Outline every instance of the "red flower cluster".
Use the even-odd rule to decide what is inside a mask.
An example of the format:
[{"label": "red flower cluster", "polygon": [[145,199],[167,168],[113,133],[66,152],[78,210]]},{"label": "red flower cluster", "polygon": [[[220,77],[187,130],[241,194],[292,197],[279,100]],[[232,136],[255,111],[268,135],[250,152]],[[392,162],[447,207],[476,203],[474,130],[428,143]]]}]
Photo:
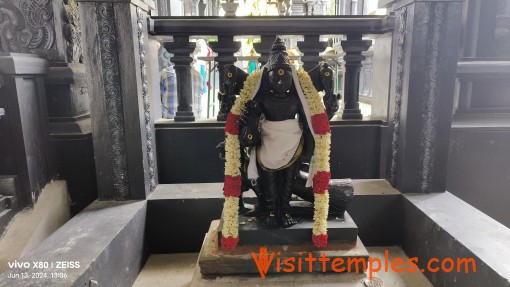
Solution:
[{"label": "red flower cluster", "polygon": [[234,250],[236,247],[239,241],[239,237],[233,238],[235,237],[230,236],[226,237],[221,236],[221,243],[222,249],[227,250]]},{"label": "red flower cluster", "polygon": [[224,196],[227,197],[236,196],[240,196],[242,182],[240,176],[231,176],[225,175],[224,188]]},{"label": "red flower cluster", "polygon": [[314,115],[311,118],[313,130],[314,130],[315,134],[320,135],[325,135],[329,133],[330,133],[330,129],[329,122],[327,115],[324,111],[323,113]]},{"label": "red flower cluster", "polygon": [[232,135],[238,135],[239,133],[239,126],[238,122],[240,118],[240,116],[239,115],[235,115],[230,112],[229,112],[227,116],[225,128],[225,132],[228,133]]},{"label": "red flower cluster", "polygon": [[331,177],[331,173],[330,172],[322,171],[318,171],[313,178],[313,192],[317,194],[323,194],[328,190],[329,186],[329,182]]},{"label": "red flower cluster", "polygon": [[318,247],[326,247],[328,242],[328,235],[326,234],[322,235],[312,235],[312,240],[315,246]]}]

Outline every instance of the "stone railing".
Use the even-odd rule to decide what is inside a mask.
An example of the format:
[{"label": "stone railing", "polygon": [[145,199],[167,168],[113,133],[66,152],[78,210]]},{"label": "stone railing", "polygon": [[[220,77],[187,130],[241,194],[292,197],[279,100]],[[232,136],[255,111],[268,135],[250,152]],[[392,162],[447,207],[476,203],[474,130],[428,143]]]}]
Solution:
[{"label": "stone railing", "polygon": [[[297,45],[302,55],[303,68],[309,71],[317,67],[322,58],[319,54],[325,50],[327,43],[320,41],[321,35],[345,35],[346,39],[341,42],[342,48],[345,53],[344,102],[343,119],[363,119],[359,106],[359,86],[361,63],[365,58],[362,53],[370,48],[372,41],[363,39],[364,35],[380,34],[392,32],[394,24],[393,16],[338,16],[333,17],[235,17],[230,18],[208,17],[152,17],[149,21],[149,33],[153,35],[169,35],[173,37],[173,42],[165,42],[164,46],[169,52],[174,54],[172,60],[175,66],[177,81],[178,107],[174,121],[194,121],[194,116],[191,105],[192,94],[191,83],[191,55],[195,48],[195,43],[190,41],[190,37],[200,35],[217,36],[218,41],[211,44],[211,48],[218,55],[214,58],[219,67],[220,83],[223,82],[223,67],[228,64],[234,64],[238,59],[233,55],[241,48],[241,43],[235,41],[234,36],[247,35],[260,36],[261,42],[253,46],[261,56],[258,60],[260,64],[265,64],[272,44],[277,35],[298,35],[303,36],[304,41],[298,41]],[[218,118],[221,122],[224,118],[221,114]],[[221,84],[219,92],[224,92]]]}]

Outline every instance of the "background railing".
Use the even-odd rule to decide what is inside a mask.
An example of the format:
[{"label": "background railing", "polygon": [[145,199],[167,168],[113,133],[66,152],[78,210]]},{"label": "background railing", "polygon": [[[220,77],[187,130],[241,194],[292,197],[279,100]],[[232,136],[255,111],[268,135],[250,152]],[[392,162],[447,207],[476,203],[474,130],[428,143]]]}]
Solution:
[{"label": "background railing", "polygon": [[[393,31],[394,21],[393,16],[325,16],[323,17],[236,17],[231,18],[209,17],[152,17],[149,21],[149,33],[153,35],[172,36],[174,42],[164,42],[164,47],[174,55],[171,59],[174,65],[177,79],[177,92],[178,106],[174,121],[194,121],[194,116],[191,104],[193,98],[191,86],[191,63],[193,59],[191,55],[195,49],[196,44],[189,37],[206,35],[216,37],[218,42],[210,43],[211,50],[218,55],[214,58],[219,71],[219,83],[223,82],[223,67],[227,64],[232,64],[239,60],[235,55],[241,47],[241,43],[235,40],[235,36],[250,35],[260,38],[260,42],[254,44],[254,48],[260,56],[257,60],[262,65],[266,63],[272,43],[277,35],[297,35],[302,36],[303,40],[296,43],[302,55],[300,58],[303,68],[308,71],[316,67],[323,59],[321,54],[329,44],[321,41],[321,36],[331,36],[336,37],[343,35],[345,39],[340,42],[342,49],[345,53],[343,57],[345,69],[344,76],[344,108],[342,112],[342,119],[362,119],[362,114],[359,107],[359,95],[360,71],[365,57],[362,53],[368,50],[372,44],[372,40],[365,39],[370,35],[387,33]],[[223,92],[223,85],[219,84],[219,91]],[[217,117],[221,121],[225,118]]]},{"label": "background railing", "polygon": [[[220,84],[218,80],[219,74],[218,64],[217,66],[214,56],[194,56],[197,60],[206,62],[205,66],[207,69],[206,73],[208,85],[205,93],[206,100],[199,103],[194,103],[192,107],[197,108],[198,104],[202,109],[205,105],[205,111],[203,111],[201,117],[207,119],[211,118],[219,108],[219,104],[216,100],[216,95],[220,88]],[[322,55],[322,59],[330,65],[334,72],[334,81],[333,94],[343,94],[342,79],[343,81],[343,54],[336,54]],[[372,70],[365,69],[365,61],[360,76],[360,97],[364,96],[363,92],[371,91],[371,83],[370,81]],[[237,60],[236,65],[243,68],[246,71],[250,62],[258,62],[259,56],[236,56]],[[290,61],[300,61],[301,56],[289,56]],[[260,64],[258,64],[256,68],[260,68]],[[370,95],[366,94],[368,98]]]}]

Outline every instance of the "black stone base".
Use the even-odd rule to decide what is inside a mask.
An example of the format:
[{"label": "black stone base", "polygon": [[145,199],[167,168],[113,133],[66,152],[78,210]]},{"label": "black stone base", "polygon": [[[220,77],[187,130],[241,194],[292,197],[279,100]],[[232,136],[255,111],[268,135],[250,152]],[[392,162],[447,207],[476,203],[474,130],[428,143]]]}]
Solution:
[{"label": "black stone base", "polygon": [[[199,252],[203,242],[203,236],[207,232],[212,221],[221,217],[224,201],[223,190],[223,183],[197,183],[193,184],[160,184],[147,200],[147,211],[146,244],[152,254],[188,252]],[[401,232],[401,194],[394,190],[385,180],[353,180],[354,188],[356,194],[348,209],[349,215],[353,218],[358,228],[358,234],[366,246],[388,246],[400,244]],[[255,193],[250,191],[243,193],[243,200],[247,203],[256,203]],[[184,236],[175,236],[175,230],[179,230]],[[202,140],[213,133],[205,133]]]},{"label": "black stone base", "polygon": [[[254,217],[250,217],[239,215],[239,234],[240,240],[239,245],[268,245],[291,244],[305,244],[311,242],[312,234],[313,221],[311,216],[295,217],[299,223],[289,228],[269,228],[262,225],[259,218]],[[328,220],[328,239],[336,242],[354,246],[357,240],[358,230],[357,226],[349,215],[346,212],[343,218],[331,216]],[[218,238],[221,238],[221,233],[223,221],[222,219],[218,231]]]},{"label": "black stone base", "polygon": [[[346,244],[329,239],[327,248],[317,248],[311,242],[309,237],[307,243],[284,245],[267,245],[261,244],[239,245],[234,251],[226,251],[221,249],[217,235],[219,228],[219,220],[215,220],[211,224],[209,231],[206,235],[199,257],[198,262],[201,272],[204,277],[212,275],[258,274],[260,273],[253,257],[254,255],[260,260],[268,259],[273,254],[273,259],[270,263],[267,272],[271,274],[278,273],[285,273],[281,268],[289,266],[283,266],[284,260],[288,258],[294,258],[293,264],[295,269],[294,272],[299,272],[299,261],[301,263],[302,272],[311,273],[336,272],[363,272],[363,265],[362,260],[368,260],[368,252],[358,237],[354,245]],[[318,260],[312,260],[311,265],[305,259],[310,256],[314,258],[319,258],[323,255],[329,259],[325,266]],[[343,264],[336,266],[334,270],[331,265],[336,258],[341,258]],[[267,258],[264,253],[264,247],[267,247]],[[280,261],[280,270],[278,267],[278,258]]]},{"label": "black stone base", "polygon": [[179,122],[179,121],[184,122],[188,121],[191,122],[195,121],[195,117],[193,113],[194,112],[186,111],[177,111],[175,117],[174,116],[174,121]]},{"label": "black stone base", "polygon": [[343,110],[342,115],[342,119],[363,119],[363,116],[360,109],[345,109],[347,110]]}]

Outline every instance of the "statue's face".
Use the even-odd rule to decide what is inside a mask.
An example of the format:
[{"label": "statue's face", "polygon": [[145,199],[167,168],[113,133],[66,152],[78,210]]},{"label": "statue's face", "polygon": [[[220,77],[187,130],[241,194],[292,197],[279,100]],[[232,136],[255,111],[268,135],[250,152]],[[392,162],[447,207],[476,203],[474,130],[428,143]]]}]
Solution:
[{"label": "statue's face", "polygon": [[269,81],[270,87],[274,92],[279,93],[283,93],[287,92],[290,88],[292,83],[292,74],[290,69],[283,69],[280,68],[269,71]]}]

